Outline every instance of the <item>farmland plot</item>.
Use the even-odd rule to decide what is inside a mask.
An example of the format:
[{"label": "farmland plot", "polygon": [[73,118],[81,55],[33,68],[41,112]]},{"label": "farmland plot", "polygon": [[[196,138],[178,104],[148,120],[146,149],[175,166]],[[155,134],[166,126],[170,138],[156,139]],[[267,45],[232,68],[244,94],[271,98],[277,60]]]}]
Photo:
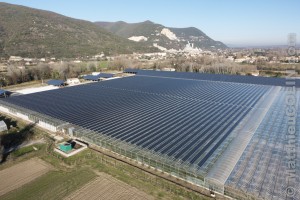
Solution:
[{"label": "farmland plot", "polygon": [[36,159],[31,159],[18,164],[6,169],[0,171],[0,196],[1,196],[26,184],[30,182],[51,170],[51,166],[39,159],[35,158]]},{"label": "farmland plot", "polygon": [[123,200],[134,200],[145,199],[150,200],[154,199],[154,198],[147,194],[135,188],[117,180],[114,178],[106,174],[102,173],[98,177],[67,197],[66,200],[70,200],[70,199],[74,200],[78,199],[79,200],[83,199],[96,200],[116,200],[114,199]]}]

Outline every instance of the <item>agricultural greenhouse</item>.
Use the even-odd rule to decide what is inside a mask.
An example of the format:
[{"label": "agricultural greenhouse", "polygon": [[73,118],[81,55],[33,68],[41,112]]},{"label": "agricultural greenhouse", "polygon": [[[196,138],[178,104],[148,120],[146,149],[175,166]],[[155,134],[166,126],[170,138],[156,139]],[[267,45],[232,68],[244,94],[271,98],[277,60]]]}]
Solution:
[{"label": "agricultural greenhouse", "polygon": [[[290,199],[286,189],[293,188],[294,196],[300,196],[300,168],[299,163],[291,170],[288,164],[292,158],[286,150],[286,145],[290,145],[295,154],[300,154],[299,127],[300,115],[298,111],[300,80],[293,80],[294,85],[288,84],[286,79],[229,75],[218,75],[194,73],[162,72],[128,69],[124,72],[137,74],[133,76],[107,81],[97,82],[71,87],[25,95],[14,96],[0,100],[0,110],[34,122],[50,131],[63,132],[71,136],[113,151],[176,176],[200,186],[206,187],[222,194],[241,199]],[[294,119],[287,112],[287,105],[293,109]],[[292,125],[295,130],[292,138],[290,131]]]}]

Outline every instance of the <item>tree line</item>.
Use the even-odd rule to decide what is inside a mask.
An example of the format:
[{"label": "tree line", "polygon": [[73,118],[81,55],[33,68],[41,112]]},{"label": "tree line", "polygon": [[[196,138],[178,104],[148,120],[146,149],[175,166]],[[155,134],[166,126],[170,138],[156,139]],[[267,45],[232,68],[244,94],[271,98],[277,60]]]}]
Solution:
[{"label": "tree line", "polygon": [[82,74],[97,71],[99,66],[98,67],[97,62],[80,63],[66,62],[61,63],[49,64],[44,63],[40,63],[35,66],[31,66],[21,67],[14,64],[8,65],[6,73],[0,75],[0,85],[5,86],[14,85],[26,82],[33,81],[49,79],[60,79],[65,80],[68,78],[72,78],[77,77]]},{"label": "tree line", "polygon": [[216,74],[245,74],[257,70],[257,66],[252,64],[243,64],[235,63],[219,57],[204,56],[191,58],[181,57],[180,56],[173,58],[157,60],[148,60],[148,61],[133,59],[129,59],[123,56],[120,56],[111,61],[100,62],[96,61],[82,62],[83,63],[66,62],[50,64],[44,63],[40,63],[35,66],[28,66],[22,67],[12,64],[7,67],[7,72],[0,75],[0,86],[6,86],[13,85],[31,81],[50,79],[60,79],[65,80],[68,78],[73,78],[78,77],[83,74],[87,74],[92,72],[104,70],[114,70],[121,71],[127,68],[133,68],[162,70],[164,68],[175,68],[176,71],[183,72],[215,73]]},{"label": "tree line", "polygon": [[257,70],[257,66],[252,64],[245,64],[235,63],[227,60],[223,58],[217,57],[206,56],[202,56],[200,57],[190,58],[180,57],[174,58],[166,61],[158,62],[154,62],[152,66],[153,69],[157,69],[162,70],[163,68],[170,67],[175,69],[176,71],[181,72],[195,72],[202,73],[225,74],[247,74],[249,73]]}]

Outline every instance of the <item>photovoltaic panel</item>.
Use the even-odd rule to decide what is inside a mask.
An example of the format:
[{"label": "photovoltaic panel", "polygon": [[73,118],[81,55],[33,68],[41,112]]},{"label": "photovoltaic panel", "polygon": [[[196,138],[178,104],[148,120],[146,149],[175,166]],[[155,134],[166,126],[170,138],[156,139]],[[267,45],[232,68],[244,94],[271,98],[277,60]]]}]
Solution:
[{"label": "photovoltaic panel", "polygon": [[[198,73],[184,72],[174,72],[162,71],[146,70],[130,69],[126,69],[125,72],[131,72],[131,71],[141,76],[154,76],[163,77],[174,78],[189,79],[204,80],[211,81],[232,82],[238,83],[253,84],[263,85],[280,86],[286,86],[287,79],[283,78],[267,77],[245,76],[239,75],[217,74]],[[300,79],[296,79],[295,82],[296,87],[300,87]]]},{"label": "photovoltaic panel", "polygon": [[13,97],[3,100],[39,113],[106,135],[157,153],[178,160],[201,167],[211,156],[215,156],[216,151],[237,125],[253,107],[260,98],[272,87],[268,86],[225,82],[157,77],[136,76],[108,81],[94,83],[26,95]]}]

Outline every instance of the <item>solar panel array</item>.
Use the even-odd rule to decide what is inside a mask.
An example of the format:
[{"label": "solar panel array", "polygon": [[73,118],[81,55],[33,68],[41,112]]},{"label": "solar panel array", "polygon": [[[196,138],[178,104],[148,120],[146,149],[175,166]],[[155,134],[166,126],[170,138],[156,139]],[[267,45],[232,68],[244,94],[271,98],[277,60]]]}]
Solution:
[{"label": "solar panel array", "polygon": [[191,165],[196,165],[201,169],[211,156],[216,156],[217,149],[221,147],[222,143],[262,96],[268,91],[271,87],[258,85],[190,80],[169,79],[158,77],[149,77],[135,76],[112,81],[100,82],[27,95],[13,97],[4,101],[50,116],[111,137],[169,157]]},{"label": "solar panel array", "polygon": [[[237,75],[215,74],[200,73],[180,72],[156,71],[152,70],[144,70],[130,69],[126,69],[125,72],[130,73],[136,73],[137,75],[146,76],[157,76],[161,77],[178,78],[187,79],[206,80],[211,81],[232,82],[240,83],[255,84],[263,85],[280,86],[286,86],[286,79],[282,78],[265,77],[245,76]],[[296,79],[295,81],[296,83],[296,87],[300,87],[300,79]]]}]

